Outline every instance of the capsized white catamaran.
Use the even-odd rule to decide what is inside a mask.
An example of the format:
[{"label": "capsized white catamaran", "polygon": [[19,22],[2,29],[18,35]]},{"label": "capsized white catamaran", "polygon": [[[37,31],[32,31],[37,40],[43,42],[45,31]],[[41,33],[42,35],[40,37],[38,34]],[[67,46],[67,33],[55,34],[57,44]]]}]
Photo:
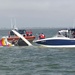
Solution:
[{"label": "capsized white catamaran", "polygon": [[[6,47],[15,46],[15,44],[10,43],[9,41],[8,43],[7,37],[2,37],[0,40],[0,47]],[[28,40],[24,38],[25,37],[16,31],[14,30],[11,31],[18,36],[20,38],[21,38],[26,45],[27,46],[32,46],[32,45]]]},{"label": "capsized white catamaran", "polygon": [[11,31],[14,33],[26,43],[26,46],[32,46],[32,45],[28,40],[24,38],[25,37],[16,31],[14,30]]},{"label": "capsized white catamaran", "polygon": [[56,36],[49,38],[42,39],[36,40],[34,42],[41,45],[41,46],[55,48],[74,48],[75,46],[75,29],[73,28],[71,29],[66,29],[58,31],[58,34],[57,32]]}]

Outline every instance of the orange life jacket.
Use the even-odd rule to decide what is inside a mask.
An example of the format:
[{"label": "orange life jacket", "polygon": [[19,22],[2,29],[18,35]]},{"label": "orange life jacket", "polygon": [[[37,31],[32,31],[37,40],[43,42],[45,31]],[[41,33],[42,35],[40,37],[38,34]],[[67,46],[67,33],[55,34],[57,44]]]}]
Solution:
[{"label": "orange life jacket", "polygon": [[40,34],[39,37],[39,39],[44,39],[45,37],[45,35],[44,34]]}]

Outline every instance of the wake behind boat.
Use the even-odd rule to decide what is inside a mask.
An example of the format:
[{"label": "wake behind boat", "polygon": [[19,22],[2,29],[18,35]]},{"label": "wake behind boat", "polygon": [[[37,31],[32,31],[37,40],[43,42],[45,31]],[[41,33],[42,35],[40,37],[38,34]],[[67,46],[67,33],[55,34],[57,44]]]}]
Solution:
[{"label": "wake behind boat", "polygon": [[36,40],[34,42],[41,45],[41,46],[55,48],[55,47],[58,48],[65,48],[63,47],[68,48],[70,47],[71,48],[75,47],[75,29],[71,28],[73,29],[67,29],[58,31],[58,34],[57,32],[56,36],[49,38],[42,39]]}]

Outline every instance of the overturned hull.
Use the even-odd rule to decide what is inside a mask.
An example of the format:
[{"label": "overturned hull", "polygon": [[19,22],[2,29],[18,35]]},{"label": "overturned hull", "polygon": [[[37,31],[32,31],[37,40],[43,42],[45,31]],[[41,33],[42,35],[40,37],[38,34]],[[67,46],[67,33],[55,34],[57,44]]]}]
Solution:
[{"label": "overturned hull", "polygon": [[[18,46],[27,46],[29,45],[20,38],[17,43]],[[32,39],[31,41],[28,41],[32,43]]]}]

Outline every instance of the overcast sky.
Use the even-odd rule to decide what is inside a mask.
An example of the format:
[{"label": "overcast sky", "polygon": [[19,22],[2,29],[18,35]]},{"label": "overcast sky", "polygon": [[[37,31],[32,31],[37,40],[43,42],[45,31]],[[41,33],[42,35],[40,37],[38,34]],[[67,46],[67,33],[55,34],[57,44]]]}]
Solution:
[{"label": "overcast sky", "polygon": [[[14,19],[15,17],[16,21],[16,26],[20,28],[27,27],[51,27],[51,28],[54,27],[75,27],[75,0],[0,0],[0,26],[1,28],[5,27],[3,28],[7,27],[5,28],[11,28],[11,19]],[[13,23],[14,25],[14,20]]]}]

